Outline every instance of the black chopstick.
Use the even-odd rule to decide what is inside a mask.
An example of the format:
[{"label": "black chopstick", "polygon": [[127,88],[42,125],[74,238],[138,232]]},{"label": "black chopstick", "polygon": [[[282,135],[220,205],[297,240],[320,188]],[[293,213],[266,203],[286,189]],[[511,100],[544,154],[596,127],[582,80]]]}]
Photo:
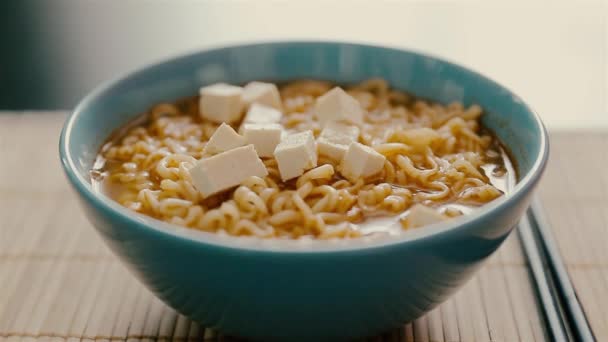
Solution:
[{"label": "black chopstick", "polygon": [[571,336],[567,333],[566,324],[558,298],[554,294],[551,276],[546,272],[544,267],[545,257],[543,256],[535,237],[531,223],[526,214],[521,220],[518,229],[524,251],[528,260],[532,278],[533,278],[536,292],[541,305],[545,320],[547,324],[547,329],[552,341],[566,341],[571,340]]},{"label": "black chopstick", "polygon": [[575,337],[577,341],[595,341],[594,337],[581,305],[577,297],[557,245],[553,237],[550,226],[546,218],[539,199],[535,199],[530,208],[530,214],[537,236],[537,241],[542,253],[545,255],[545,259],[548,266],[548,272],[550,275],[560,302],[563,308],[571,334]]}]

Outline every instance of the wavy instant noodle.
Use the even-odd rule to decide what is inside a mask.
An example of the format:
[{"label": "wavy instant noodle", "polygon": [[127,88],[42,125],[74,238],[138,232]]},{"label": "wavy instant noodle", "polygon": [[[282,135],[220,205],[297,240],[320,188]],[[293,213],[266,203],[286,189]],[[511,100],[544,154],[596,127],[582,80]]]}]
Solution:
[{"label": "wavy instant noodle", "polygon": [[[459,103],[443,105],[415,98],[404,92],[392,89],[382,79],[372,79],[346,89],[356,99],[366,111],[358,140],[387,158],[381,174],[352,182],[340,176],[338,161],[320,155],[318,166],[287,182],[281,181],[276,159],[262,158],[269,173],[265,178],[251,177],[235,188],[204,199],[194,186],[188,171],[200,158],[205,158],[204,146],[219,125],[199,118],[198,97],[156,105],[138,121],[120,131],[102,148],[96,164],[94,182],[99,189],[129,209],[167,222],[204,231],[263,237],[297,238],[305,236],[322,239],[356,237],[380,231],[395,231],[409,228],[404,219],[412,205],[419,203],[439,210],[447,217],[459,216],[500,196],[509,188],[507,179],[514,177],[510,162],[497,139],[481,126],[482,109],[477,104],[465,108]],[[283,109],[282,125],[289,132],[312,130],[317,138],[322,128],[311,113],[315,100],[334,86],[328,82],[303,80],[289,83],[280,87]]]}]

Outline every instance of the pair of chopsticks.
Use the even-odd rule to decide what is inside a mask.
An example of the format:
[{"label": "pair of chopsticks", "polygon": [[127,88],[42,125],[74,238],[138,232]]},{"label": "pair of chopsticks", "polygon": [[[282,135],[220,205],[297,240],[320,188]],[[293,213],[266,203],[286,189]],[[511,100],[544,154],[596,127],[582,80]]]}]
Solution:
[{"label": "pair of chopsticks", "polygon": [[534,281],[538,297],[542,305],[544,317],[546,321],[551,340],[558,341],[596,341],[580,304],[578,300],[555,241],[552,236],[551,229],[542,209],[540,202],[535,198],[527,214],[520,222],[518,231],[520,235],[523,247],[530,265],[531,274]]}]

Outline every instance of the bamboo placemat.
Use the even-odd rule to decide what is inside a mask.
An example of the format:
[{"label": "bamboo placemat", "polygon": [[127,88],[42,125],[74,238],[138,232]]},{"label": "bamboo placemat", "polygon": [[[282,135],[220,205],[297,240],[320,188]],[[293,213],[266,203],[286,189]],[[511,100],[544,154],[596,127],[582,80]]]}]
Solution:
[{"label": "bamboo placemat", "polygon": [[[39,113],[0,113],[0,263],[0,341],[53,341],[98,340],[102,341],[177,340],[231,341],[235,340],[193,323],[166,306],[140,285],[105,247],[83,216],[61,172],[57,156],[57,138],[66,113]],[[517,234],[513,234],[468,284],[449,300],[422,318],[368,341],[547,341],[541,312]],[[550,213],[556,213],[556,234],[564,234],[563,249],[570,268],[585,304],[589,303],[589,314],[598,338],[605,331],[608,295],[606,285],[608,281],[606,251],[601,248],[601,241],[577,232],[583,230],[599,234],[605,225],[600,226],[594,218],[602,216],[599,203],[590,207],[571,198],[563,203],[556,199],[567,198],[563,177],[557,169],[549,173],[543,193],[548,200]],[[555,143],[554,155],[558,155],[562,145],[572,150],[577,162],[562,163],[574,183],[576,171],[593,162],[593,153],[586,159],[568,144]],[[586,179],[582,185],[597,189],[597,180]],[[579,248],[587,237],[594,249]],[[555,140],[571,141],[570,136],[557,135]],[[581,213],[589,213],[592,218],[583,217]],[[606,142],[606,137],[598,136],[599,140]],[[567,189],[576,189],[571,183]]]},{"label": "bamboo placemat", "polygon": [[549,164],[540,194],[545,213],[573,284],[577,296],[597,341],[608,341],[608,132],[561,132],[552,135],[552,151]]}]

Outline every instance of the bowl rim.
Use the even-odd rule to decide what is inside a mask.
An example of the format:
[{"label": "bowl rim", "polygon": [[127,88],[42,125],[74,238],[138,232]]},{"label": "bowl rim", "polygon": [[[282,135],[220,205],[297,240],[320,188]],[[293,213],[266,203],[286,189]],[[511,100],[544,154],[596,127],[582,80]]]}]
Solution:
[{"label": "bowl rim", "polygon": [[[440,57],[407,48],[334,40],[271,40],[252,43],[238,43],[201,49],[163,59],[121,74],[98,85],[81,100],[67,118],[61,132],[59,144],[59,154],[62,167],[68,179],[78,193],[98,209],[121,219],[128,224],[131,229],[138,229],[144,233],[158,234],[157,238],[177,239],[181,242],[210,247],[244,250],[248,252],[293,254],[312,253],[336,253],[351,252],[399,245],[400,246],[450,238],[478,222],[496,214],[509,205],[517,202],[536,186],[547,164],[549,151],[549,141],[546,129],[536,111],[511,90],[483,74]],[[540,148],[528,173],[516,183],[512,191],[486,204],[469,214],[443,222],[427,226],[422,229],[408,230],[396,236],[372,236],[350,239],[315,240],[309,239],[264,239],[253,237],[237,237],[197,230],[168,223],[127,209],[104,194],[94,190],[90,181],[78,172],[74,158],[69,152],[72,141],[72,132],[79,117],[85,115],[87,108],[105,93],[121,82],[168,63],[173,63],[203,54],[229,49],[268,46],[277,47],[290,45],[343,46],[351,47],[381,49],[387,52],[406,53],[433,60],[486,80],[493,85],[506,91],[530,113],[539,133]]]}]

